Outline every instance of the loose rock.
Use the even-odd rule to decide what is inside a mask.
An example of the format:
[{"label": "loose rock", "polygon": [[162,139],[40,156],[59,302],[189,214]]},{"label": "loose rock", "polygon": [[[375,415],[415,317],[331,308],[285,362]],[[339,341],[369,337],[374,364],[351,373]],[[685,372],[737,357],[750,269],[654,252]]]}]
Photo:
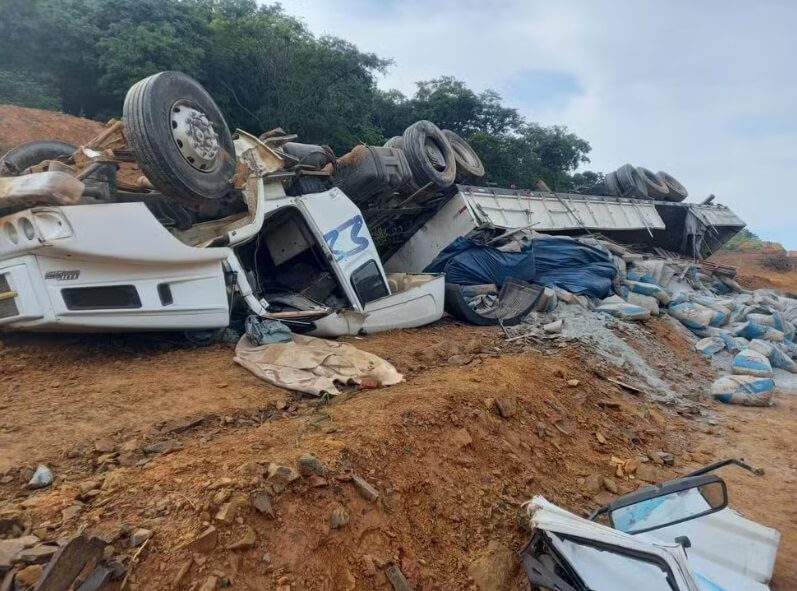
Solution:
[{"label": "loose rock", "polygon": [[394,564],[386,569],[385,574],[388,580],[395,591],[412,591],[413,589],[402,571],[397,565]]},{"label": "loose rock", "polygon": [[267,491],[259,490],[252,493],[250,497],[250,503],[259,513],[264,514],[273,519],[276,517],[271,501],[270,496]]},{"label": "loose rock", "polygon": [[241,551],[251,549],[255,545],[257,538],[255,530],[249,526],[244,526],[244,531],[240,538],[226,547],[228,550]]},{"label": "loose rock", "polygon": [[0,572],[4,572],[10,568],[13,560],[17,554],[28,546],[24,538],[13,538],[15,539],[4,540],[0,540]]},{"label": "loose rock", "polygon": [[564,320],[560,319],[553,322],[543,325],[544,332],[550,334],[554,334],[561,333],[563,328],[563,321]]},{"label": "loose rock", "polygon": [[472,444],[473,440],[470,434],[466,428],[461,428],[453,432],[450,439],[455,448],[460,449],[468,446]]},{"label": "loose rock", "polygon": [[82,505],[77,504],[68,507],[62,510],[62,521],[66,522],[76,518],[82,513],[83,509]]},{"label": "loose rock", "polygon": [[584,485],[585,490],[589,493],[594,495],[601,491],[603,484],[603,477],[597,474],[589,475],[585,480]]},{"label": "loose rock", "polygon": [[15,582],[16,586],[29,587],[33,587],[43,572],[44,568],[41,564],[36,564],[27,566],[16,573]]},{"label": "loose rock", "polygon": [[115,443],[109,439],[100,439],[94,443],[94,448],[98,453],[105,454],[115,452],[117,448]]},{"label": "loose rock", "polygon": [[227,524],[231,524],[234,520],[237,512],[237,506],[231,502],[227,502],[222,504],[216,514],[214,519],[219,522]]},{"label": "loose rock", "polygon": [[618,487],[615,480],[609,477],[603,477],[603,485],[607,490],[613,494],[618,494]]},{"label": "loose rock", "polygon": [[218,582],[218,578],[215,576],[209,576],[204,582],[199,589],[199,591],[212,591],[216,589]]},{"label": "loose rock", "polygon": [[309,453],[305,453],[298,459],[299,472],[301,475],[306,477],[311,475],[326,476],[326,470],[323,464],[316,457]]},{"label": "loose rock", "polygon": [[182,448],[182,446],[176,441],[171,440],[166,441],[162,441],[151,444],[144,447],[144,452],[148,454],[167,454]]},{"label": "loose rock", "polygon": [[214,550],[218,541],[218,531],[214,526],[210,526],[206,529],[190,542],[183,547],[187,548],[192,551],[208,554]]},{"label": "loose rock", "polygon": [[501,399],[496,399],[495,401],[496,407],[500,416],[507,419],[512,417],[516,414],[517,410],[517,403],[515,398],[503,398]]},{"label": "loose rock", "polygon": [[349,523],[349,515],[343,507],[339,506],[334,509],[330,517],[330,525],[332,529],[338,529],[343,527]]},{"label": "loose rock", "polygon": [[480,591],[498,591],[506,589],[517,566],[517,554],[496,540],[492,540],[489,544],[487,550],[477,559],[470,564],[468,573],[475,582],[477,587]]},{"label": "loose rock", "polygon": [[268,469],[268,475],[267,479],[274,489],[275,493],[280,493],[293,482],[299,478],[298,472],[291,467],[283,466],[274,463],[270,463]]},{"label": "loose rock", "polygon": [[57,552],[59,548],[53,545],[39,545],[20,551],[14,559],[14,562],[18,562],[28,564],[42,564],[48,562],[53,555]]},{"label": "loose rock", "polygon": [[135,547],[139,546],[152,537],[154,531],[147,529],[143,528],[139,528],[134,531],[130,536],[130,546]]},{"label": "loose rock", "polygon": [[579,380],[575,379],[571,379],[567,381],[567,386],[572,388],[577,387],[579,386],[580,382]]},{"label": "loose rock", "polygon": [[328,482],[327,479],[317,475],[311,475],[309,479],[311,486],[315,488],[319,488],[328,486]]},{"label": "loose rock", "polygon": [[647,464],[641,464],[636,471],[636,478],[645,482],[652,483],[658,482],[658,476],[656,468],[654,466]]}]

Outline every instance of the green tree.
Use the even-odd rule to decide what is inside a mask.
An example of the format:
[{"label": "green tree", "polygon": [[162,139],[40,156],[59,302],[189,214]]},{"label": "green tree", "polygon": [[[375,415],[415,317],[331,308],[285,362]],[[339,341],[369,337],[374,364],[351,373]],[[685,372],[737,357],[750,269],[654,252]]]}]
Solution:
[{"label": "green tree", "polygon": [[380,144],[393,135],[400,135],[414,120],[427,119],[468,139],[485,162],[488,182],[532,189],[539,178],[558,191],[584,188],[594,179],[573,174],[579,165],[588,162],[589,144],[561,126],[545,127],[527,121],[513,108],[506,106],[495,91],[476,92],[451,75],[419,82],[413,96],[377,89],[376,77],[392,64],[339,38],[314,36],[302,22],[286,14],[279,5],[262,5],[253,0],[0,0],[0,100],[38,107],[61,108],[70,113],[103,119],[120,115],[123,97],[135,81],[162,70],[182,70],[198,79],[218,102],[231,128],[240,127],[257,133],[278,126],[298,135],[304,142],[330,144],[339,155],[360,142]]},{"label": "green tree", "polygon": [[5,103],[44,109],[56,110],[60,108],[60,98],[57,90],[50,81],[43,76],[36,76],[29,72],[23,72],[11,70],[0,70],[0,104]]}]

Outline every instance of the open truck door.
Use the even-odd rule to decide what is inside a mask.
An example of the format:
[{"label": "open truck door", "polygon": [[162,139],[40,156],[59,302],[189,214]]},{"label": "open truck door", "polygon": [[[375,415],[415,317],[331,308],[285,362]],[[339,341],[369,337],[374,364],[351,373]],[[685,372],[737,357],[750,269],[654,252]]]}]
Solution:
[{"label": "open truck door", "polygon": [[535,497],[527,506],[534,532],[530,541],[520,554],[533,591],[549,590],[560,591],[680,591],[700,591],[690,572],[685,552],[681,545],[646,541],[579,517],[556,506],[541,497]]},{"label": "open truck door", "polygon": [[727,465],[736,465],[755,473],[759,472],[741,460],[730,459],[711,464],[684,476],[619,497],[596,511],[590,519],[605,517],[611,527],[640,539],[654,543],[680,543],[686,548],[690,567],[702,591],[768,591],[774,568],[780,536],[778,531],[745,518],[728,506],[728,491],[724,480],[710,472]]},{"label": "open truck door", "polygon": [[378,332],[390,329],[415,327],[435,321],[442,316],[444,301],[444,276],[435,274],[385,273],[373,239],[358,207],[340,190],[334,188],[327,192],[299,197],[297,202],[307,222],[322,239],[322,247],[341,288],[351,303],[351,307],[316,320],[314,334],[325,336]]}]

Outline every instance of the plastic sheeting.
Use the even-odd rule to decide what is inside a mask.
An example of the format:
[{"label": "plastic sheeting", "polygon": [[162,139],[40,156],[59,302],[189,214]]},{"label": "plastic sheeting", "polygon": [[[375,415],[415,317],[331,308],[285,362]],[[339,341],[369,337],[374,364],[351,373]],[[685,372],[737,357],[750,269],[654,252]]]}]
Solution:
[{"label": "plastic sheeting", "polygon": [[301,335],[294,335],[292,342],[269,344],[258,346],[250,340],[249,336],[243,335],[236,347],[234,361],[260,378],[274,385],[312,395],[319,396],[324,394],[339,395],[337,384],[352,385],[368,380],[379,386],[390,386],[403,381],[403,376],[388,362],[373,354],[362,351],[349,344]]},{"label": "plastic sheeting", "polygon": [[525,245],[520,252],[504,252],[494,247],[481,245],[470,239],[462,237],[458,238],[443,250],[424,271],[428,273],[446,273],[446,283],[462,285],[476,285],[493,283],[500,286],[510,277],[547,286],[558,287],[577,294],[583,294],[602,299],[610,292],[613,279],[617,272],[609,254],[567,237],[547,236],[535,238]]}]

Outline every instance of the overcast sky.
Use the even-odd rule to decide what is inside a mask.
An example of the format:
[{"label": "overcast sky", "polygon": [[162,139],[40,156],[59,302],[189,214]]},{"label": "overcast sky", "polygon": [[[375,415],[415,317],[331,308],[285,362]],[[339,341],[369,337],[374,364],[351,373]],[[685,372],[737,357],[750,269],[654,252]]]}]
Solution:
[{"label": "overcast sky", "polygon": [[669,172],[687,186],[692,201],[714,193],[765,239],[780,241],[788,248],[797,249],[797,32],[797,0],[610,1],[576,0],[554,2],[509,0],[283,0],[285,11],[302,19],[315,34],[332,34],[396,62],[378,84],[412,94],[415,82],[447,74],[462,79],[475,90],[494,89],[533,122],[565,125],[592,144],[591,163],[586,168],[608,172],[627,162]]}]

